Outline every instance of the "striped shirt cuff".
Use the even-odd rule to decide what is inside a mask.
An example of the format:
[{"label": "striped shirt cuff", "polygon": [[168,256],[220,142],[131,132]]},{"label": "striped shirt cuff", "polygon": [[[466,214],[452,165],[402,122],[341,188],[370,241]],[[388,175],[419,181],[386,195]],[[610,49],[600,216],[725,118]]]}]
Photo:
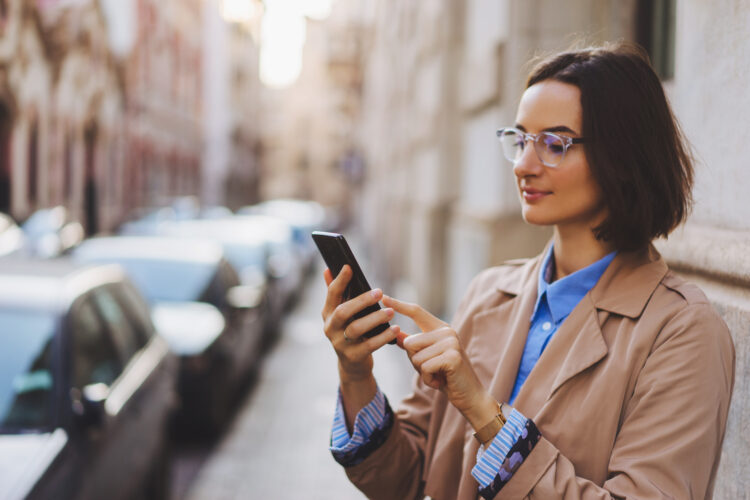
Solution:
[{"label": "striped shirt cuff", "polygon": [[342,396],[339,388],[338,399],[332,429],[330,451],[336,456],[350,453],[366,443],[375,430],[382,426],[385,420],[387,401],[382,391],[378,388],[375,396],[368,404],[359,411],[355,419],[352,435],[349,434],[343,408]]},{"label": "striped shirt cuff", "polygon": [[471,473],[480,485],[480,490],[488,487],[493,481],[500,471],[502,465],[511,449],[523,435],[527,420],[521,413],[513,409],[505,424],[500,430],[489,446],[485,450],[480,446],[476,457],[477,463],[473,468]]}]

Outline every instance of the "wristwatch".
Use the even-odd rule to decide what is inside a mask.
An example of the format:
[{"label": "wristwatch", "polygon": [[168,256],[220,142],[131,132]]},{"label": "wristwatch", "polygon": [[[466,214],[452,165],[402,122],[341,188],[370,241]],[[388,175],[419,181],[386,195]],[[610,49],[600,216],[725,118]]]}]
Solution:
[{"label": "wristwatch", "polygon": [[504,403],[497,403],[498,412],[489,423],[484,426],[475,433],[474,436],[483,446],[491,441],[492,441],[499,431],[506,423],[506,419],[503,413],[503,407]]}]

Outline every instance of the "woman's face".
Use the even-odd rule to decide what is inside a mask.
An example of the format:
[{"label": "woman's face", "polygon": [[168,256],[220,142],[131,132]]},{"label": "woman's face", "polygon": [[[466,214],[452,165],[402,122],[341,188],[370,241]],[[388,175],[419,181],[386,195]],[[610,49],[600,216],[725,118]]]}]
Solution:
[{"label": "woman's face", "polygon": [[[555,225],[559,228],[579,228],[588,231],[606,219],[606,210],[601,189],[592,177],[582,144],[570,145],[561,163],[554,167],[545,166],[538,157],[530,140],[513,168],[519,190],[523,217],[529,223],[537,225]],[[550,131],[562,136],[581,137],[582,123],[582,111],[580,103],[580,90],[576,86],[552,80],[545,80],[529,87],[521,98],[516,119],[516,127],[527,133],[537,134],[543,131]]]}]

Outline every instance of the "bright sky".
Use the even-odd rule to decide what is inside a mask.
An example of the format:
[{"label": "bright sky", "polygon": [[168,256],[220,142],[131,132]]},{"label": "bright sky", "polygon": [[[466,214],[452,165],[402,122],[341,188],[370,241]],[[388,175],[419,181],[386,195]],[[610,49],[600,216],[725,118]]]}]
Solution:
[{"label": "bright sky", "polygon": [[[262,22],[261,35],[260,74],[262,82],[270,87],[284,87],[293,83],[300,74],[302,62],[302,53],[305,40],[305,16],[317,19],[322,19],[328,16],[330,12],[332,0],[265,0],[266,11]],[[238,3],[244,0],[233,0]]]}]

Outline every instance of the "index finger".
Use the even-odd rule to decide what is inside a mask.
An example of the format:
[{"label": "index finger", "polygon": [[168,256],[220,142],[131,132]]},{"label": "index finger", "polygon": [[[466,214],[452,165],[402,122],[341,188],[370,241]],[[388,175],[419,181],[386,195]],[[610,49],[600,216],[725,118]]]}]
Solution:
[{"label": "index finger", "polygon": [[448,325],[445,322],[430,313],[419,305],[401,301],[389,296],[383,296],[383,304],[394,309],[395,311],[404,315],[412,319],[421,330],[425,332],[437,329]]}]

